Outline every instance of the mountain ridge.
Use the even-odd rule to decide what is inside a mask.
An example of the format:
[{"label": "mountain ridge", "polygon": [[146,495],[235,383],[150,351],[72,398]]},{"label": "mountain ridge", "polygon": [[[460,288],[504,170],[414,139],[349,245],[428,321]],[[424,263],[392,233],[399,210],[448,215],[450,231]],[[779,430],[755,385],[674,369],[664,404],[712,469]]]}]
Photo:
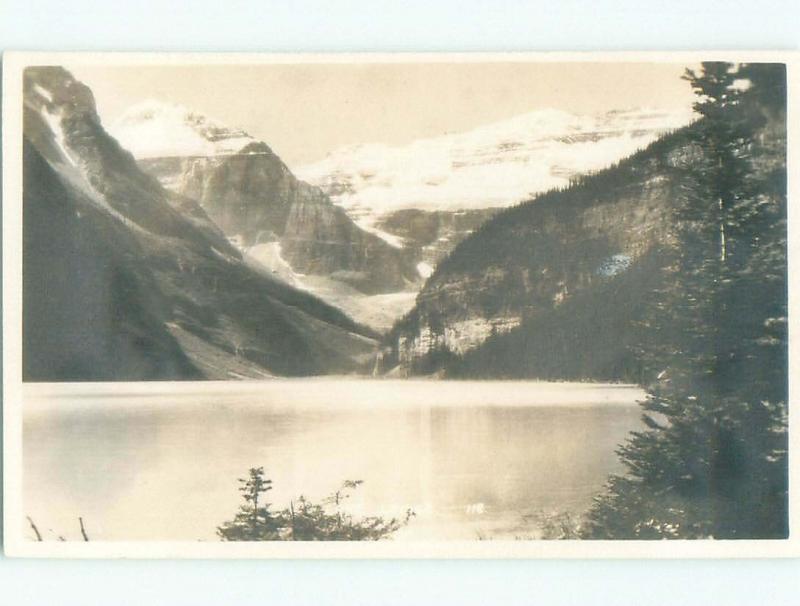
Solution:
[{"label": "mountain ridge", "polygon": [[[376,218],[401,209],[456,210],[510,206],[551,188],[566,185],[570,177],[597,170],[634,152],[667,132],[686,125],[693,117],[691,109],[670,111],[643,109],[615,110],[593,115],[578,115],[555,109],[538,110],[462,132],[420,139],[405,145],[357,144],[335,150],[322,160],[296,168],[297,174],[307,181],[319,186],[355,217],[362,216],[364,223],[374,223]],[[488,181],[495,183],[493,192],[474,186]]]},{"label": "mountain ridge", "polygon": [[[232,129],[185,108],[149,101],[142,106],[131,108],[111,129],[122,141],[130,141],[140,152],[138,163],[144,171],[158,179],[163,186],[178,194],[197,201],[234,246],[256,263],[266,260],[265,268],[276,276],[285,275],[284,267],[291,268],[290,282],[344,309],[357,320],[379,328],[386,326],[396,317],[390,308],[380,319],[364,311],[372,297],[414,290],[422,282],[413,255],[360,228],[318,188],[298,179],[268,144],[258,141],[240,129]],[[356,304],[342,306],[343,292],[355,292]],[[164,133],[182,133],[177,144],[164,140]],[[263,254],[266,247],[271,247],[269,257]]]},{"label": "mountain ridge", "polygon": [[371,363],[377,335],[313,296],[253,270],[195,201],[164,189],[154,177],[142,173],[132,155],[102,129],[91,91],[61,67],[38,67],[25,70],[24,255],[24,380],[134,380],[266,377],[364,371]]},{"label": "mountain ridge", "polygon": [[[661,138],[646,149],[596,174],[576,179],[569,188],[551,190],[515,207],[500,212],[463,241],[437,267],[421,291],[414,309],[394,326],[389,337],[394,362],[414,371],[435,370],[442,365],[453,369],[455,358],[468,358],[487,343],[507,342],[513,333],[550,333],[545,319],[581,294],[601,291],[619,305],[613,283],[626,274],[637,272],[648,287],[653,287],[652,277],[658,270],[656,248],[668,242],[669,201],[681,187],[678,173],[694,153],[686,138],[686,128]],[[592,378],[619,380],[629,362],[621,361],[610,372],[607,365]],[[544,356],[558,339],[544,338],[539,345],[525,341],[530,354]],[[583,348],[613,345],[612,335],[603,332],[602,338],[579,340]],[[610,358],[624,360],[626,338],[620,334]],[[562,368],[565,377],[573,378],[591,376],[591,371],[586,374]],[[486,365],[488,374],[499,372],[499,366]],[[542,377],[559,378],[558,373],[542,372]],[[646,273],[637,269],[639,265],[651,268]]]}]

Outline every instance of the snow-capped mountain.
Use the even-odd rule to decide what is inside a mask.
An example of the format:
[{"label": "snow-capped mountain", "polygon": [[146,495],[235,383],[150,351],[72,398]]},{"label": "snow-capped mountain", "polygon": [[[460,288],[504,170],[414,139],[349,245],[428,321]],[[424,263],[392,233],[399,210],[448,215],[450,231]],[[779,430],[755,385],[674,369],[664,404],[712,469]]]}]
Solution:
[{"label": "snow-capped mountain", "polygon": [[136,158],[211,156],[224,155],[236,153],[247,145],[255,140],[241,129],[231,128],[181,105],[161,101],[154,99],[149,99],[131,107],[109,126],[109,132],[126,146]]},{"label": "snow-capped mountain", "polygon": [[299,180],[266,143],[256,140],[240,129],[230,128],[187,108],[150,100],[128,110],[110,129],[119,141],[134,152],[139,166],[172,192],[196,201],[246,259],[270,275],[316,295],[343,310],[357,320],[379,329],[386,329],[409,308],[424,276],[414,250],[403,249],[361,228],[319,188]]},{"label": "snow-capped mountain", "polygon": [[570,177],[603,168],[647,145],[665,132],[684,126],[692,120],[691,108],[681,112],[640,109],[612,111],[596,115],[582,116],[552,109],[532,112],[466,132],[419,140],[403,146],[372,144],[349,146],[333,152],[321,161],[296,168],[299,177],[322,188],[364,228],[375,230],[383,218],[401,209],[416,209],[430,211],[480,209],[511,206],[540,192],[568,184]]},{"label": "snow-capped mountain", "polygon": [[420,276],[408,255],[357,226],[342,208],[333,204],[328,196],[318,188],[299,180],[266,143],[256,140],[241,129],[231,128],[187,108],[151,99],[128,109],[109,130],[122,144],[132,151],[143,169],[157,178],[168,189],[197,201],[231,241],[244,252],[257,245],[277,242],[283,258],[296,273],[331,277],[368,294],[396,292],[419,280]]},{"label": "snow-capped mountain", "polygon": [[568,184],[570,177],[602,168],[651,143],[661,134],[689,123],[692,113],[645,110],[614,111],[592,116],[579,116],[557,110],[537,111],[465,132],[420,140],[404,146],[365,144],[336,150],[322,161],[298,168],[299,179],[269,147],[240,129],[228,127],[191,109],[151,99],[128,109],[108,130],[127,148],[133,151],[141,167],[173,192],[197,201],[233,244],[249,258],[275,276],[311,292],[375,328],[385,330],[410,307],[417,290],[442,258],[500,208],[513,205],[542,191]]}]

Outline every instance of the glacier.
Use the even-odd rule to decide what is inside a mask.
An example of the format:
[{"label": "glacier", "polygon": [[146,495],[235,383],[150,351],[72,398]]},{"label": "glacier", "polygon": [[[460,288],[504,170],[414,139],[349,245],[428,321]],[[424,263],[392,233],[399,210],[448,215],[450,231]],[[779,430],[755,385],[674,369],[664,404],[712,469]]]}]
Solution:
[{"label": "glacier", "polygon": [[594,115],[577,115],[555,109],[539,110],[465,132],[417,140],[407,145],[393,146],[375,143],[348,146],[334,151],[320,161],[294,168],[298,177],[321,188],[363,228],[374,230],[380,218],[402,209],[443,210],[447,211],[507,207],[528,199],[541,192],[568,185],[570,178],[604,168],[644,147],[663,134],[692,122],[694,112],[688,107],[682,110],[627,109],[610,111]]}]

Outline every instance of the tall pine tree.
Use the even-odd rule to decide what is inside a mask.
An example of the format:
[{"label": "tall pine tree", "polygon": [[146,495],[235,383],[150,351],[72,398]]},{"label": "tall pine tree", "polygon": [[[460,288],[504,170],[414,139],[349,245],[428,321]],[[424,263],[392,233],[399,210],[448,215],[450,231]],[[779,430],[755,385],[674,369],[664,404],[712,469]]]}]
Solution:
[{"label": "tall pine tree", "polygon": [[705,63],[699,73],[687,70],[686,77],[699,97],[694,109],[702,116],[692,128],[693,141],[686,153],[684,188],[676,206],[671,237],[664,245],[665,279],[661,288],[652,294],[638,354],[646,370],[648,395],[643,416],[647,429],[635,433],[618,451],[629,473],[611,478],[606,493],[595,501],[585,533],[589,538],[770,538],[787,536],[787,414],[785,98],[764,91],[766,87],[781,90],[781,66]]}]

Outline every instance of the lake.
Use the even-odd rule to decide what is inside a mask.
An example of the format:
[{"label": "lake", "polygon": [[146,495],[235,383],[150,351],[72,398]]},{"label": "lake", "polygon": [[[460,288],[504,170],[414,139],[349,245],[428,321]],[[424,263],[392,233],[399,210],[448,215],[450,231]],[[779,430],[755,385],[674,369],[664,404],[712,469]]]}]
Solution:
[{"label": "lake", "polygon": [[357,515],[401,516],[409,507],[417,514],[395,540],[499,539],[536,536],[536,521],[543,512],[581,513],[603,486],[608,475],[622,470],[614,450],[631,430],[640,428],[639,388],[616,385],[520,382],[394,381],[342,379],[285,379],[254,383],[82,385],[26,385],[24,393],[23,476],[25,514],[32,517],[46,539],[80,540],[78,517],[83,517],[91,540],[215,540],[215,527],[233,517],[240,503],[237,480],[251,467],[263,466],[274,487],[267,499],[278,510],[302,494],[315,501],[334,492],[346,479],[364,481],[347,502],[347,509]]}]

